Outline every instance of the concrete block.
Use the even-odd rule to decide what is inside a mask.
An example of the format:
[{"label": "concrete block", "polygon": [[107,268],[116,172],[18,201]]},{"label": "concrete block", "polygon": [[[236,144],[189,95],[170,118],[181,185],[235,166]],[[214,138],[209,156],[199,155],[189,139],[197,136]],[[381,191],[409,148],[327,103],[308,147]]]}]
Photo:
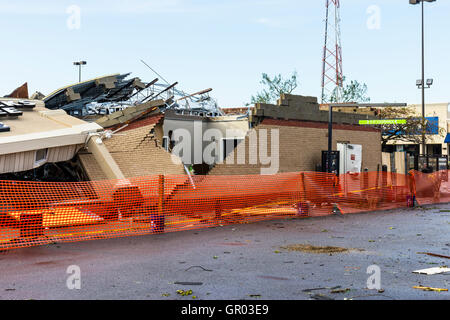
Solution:
[{"label": "concrete block", "polygon": [[106,128],[114,126],[120,123],[117,119],[109,119],[109,120],[102,122],[97,122],[97,124],[98,124],[104,128]]},{"label": "concrete block", "polygon": [[115,119],[119,118],[123,116],[123,111],[118,111],[114,113],[113,113],[108,116],[109,119]]},{"label": "concrete block", "polygon": [[121,123],[124,123],[136,117],[136,115],[134,114],[130,114],[125,116],[118,118],[120,119],[116,119]]},{"label": "concrete block", "polygon": [[79,93],[75,93],[73,89],[74,88],[67,88],[65,92],[65,94],[67,98],[67,102],[69,102],[76,101],[81,99],[81,95]]},{"label": "concrete block", "polygon": [[115,84],[117,82],[117,78],[114,76],[110,76],[112,77],[107,77],[95,80],[96,86],[100,86],[102,85],[107,89],[112,89],[116,87]]},{"label": "concrete block", "polygon": [[135,107],[129,107],[127,108],[122,111],[124,116],[125,116],[139,112],[135,109],[138,109]]}]

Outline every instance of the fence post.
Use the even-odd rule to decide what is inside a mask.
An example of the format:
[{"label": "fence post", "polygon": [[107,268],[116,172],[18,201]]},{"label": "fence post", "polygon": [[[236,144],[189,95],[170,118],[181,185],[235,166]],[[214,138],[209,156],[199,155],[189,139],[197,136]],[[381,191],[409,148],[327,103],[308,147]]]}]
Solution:
[{"label": "fence post", "polygon": [[368,168],[365,168],[363,174],[363,193],[364,199],[368,199],[369,193],[369,172]]},{"label": "fence post", "polygon": [[384,202],[387,200],[387,190],[388,180],[387,182],[388,174],[388,167],[385,165],[383,165],[382,168],[382,198]]},{"label": "fence post", "polygon": [[164,175],[159,175],[158,184],[158,215],[163,215],[164,211],[164,193],[165,189],[164,184],[165,182]]},{"label": "fence post", "polygon": [[309,213],[309,205],[307,201],[306,187],[305,186],[304,174],[302,171],[300,174],[300,197],[298,205],[297,203],[298,215],[308,215]]}]

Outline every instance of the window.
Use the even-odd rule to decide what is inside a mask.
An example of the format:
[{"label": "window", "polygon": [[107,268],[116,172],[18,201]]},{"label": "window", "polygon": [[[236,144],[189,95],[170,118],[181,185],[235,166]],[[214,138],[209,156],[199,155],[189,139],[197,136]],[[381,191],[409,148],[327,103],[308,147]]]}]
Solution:
[{"label": "window", "polygon": [[166,150],[167,151],[169,151],[169,137],[165,137],[167,136],[163,137],[162,146],[162,148]]},{"label": "window", "polygon": [[228,155],[236,149],[240,142],[242,142],[243,139],[222,139],[222,155],[223,157],[222,161],[224,161]]},{"label": "window", "polygon": [[42,163],[47,161],[47,159],[48,149],[40,149],[42,150],[37,150],[35,156],[35,164],[38,165],[42,164]]}]

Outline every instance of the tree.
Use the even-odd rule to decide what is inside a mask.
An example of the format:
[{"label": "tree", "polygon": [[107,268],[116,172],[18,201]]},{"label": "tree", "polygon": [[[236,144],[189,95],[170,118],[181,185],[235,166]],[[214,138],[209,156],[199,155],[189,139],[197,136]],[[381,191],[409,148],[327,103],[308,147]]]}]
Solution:
[{"label": "tree", "polygon": [[[390,142],[403,144],[403,143],[407,142],[415,144],[422,144],[422,128],[426,127],[426,132],[437,132],[438,135],[443,136],[445,132],[444,128],[439,128],[439,124],[433,123],[422,117],[417,115],[414,109],[406,107],[399,108],[397,107],[388,107],[380,110],[380,115],[381,119],[399,119],[406,120],[406,124],[386,124],[375,126],[382,130],[382,146],[385,147]],[[429,134],[425,135],[426,142],[430,142],[432,140]]]},{"label": "tree", "polygon": [[368,89],[366,83],[360,83],[355,80],[351,80],[350,83],[345,85],[346,78],[344,76],[343,81],[344,85],[342,91],[342,97],[338,100],[337,93],[337,89],[336,87],[328,98],[326,95],[323,98],[324,103],[336,103],[340,102],[345,103],[351,103],[349,102],[360,103],[368,102],[371,100],[367,95]]},{"label": "tree", "polygon": [[251,104],[262,103],[266,103],[268,104],[273,103],[283,94],[289,94],[293,92],[298,86],[297,81],[297,72],[293,72],[293,73],[289,79],[284,79],[280,74],[272,78],[265,73],[262,74],[262,79],[260,83],[266,87],[262,92],[258,92],[256,95],[251,97]]}]

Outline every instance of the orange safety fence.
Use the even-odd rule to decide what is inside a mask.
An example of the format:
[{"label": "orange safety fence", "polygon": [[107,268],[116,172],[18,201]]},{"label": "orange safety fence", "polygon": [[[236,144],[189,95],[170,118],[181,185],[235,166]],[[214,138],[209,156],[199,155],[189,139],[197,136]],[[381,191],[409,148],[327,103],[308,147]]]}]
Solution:
[{"label": "orange safety fence", "polygon": [[413,205],[414,198],[419,204],[450,202],[450,188],[447,170],[431,174],[412,172],[408,175],[376,172],[342,175],[338,177],[332,174],[311,172],[286,173],[268,176],[249,175],[243,176],[195,176],[190,179],[186,176],[155,176],[132,178],[126,180],[67,183],[54,183],[11,181],[0,181],[0,250],[4,250],[60,242],[68,242],[177,231],[284,218],[301,218],[402,208]]}]

